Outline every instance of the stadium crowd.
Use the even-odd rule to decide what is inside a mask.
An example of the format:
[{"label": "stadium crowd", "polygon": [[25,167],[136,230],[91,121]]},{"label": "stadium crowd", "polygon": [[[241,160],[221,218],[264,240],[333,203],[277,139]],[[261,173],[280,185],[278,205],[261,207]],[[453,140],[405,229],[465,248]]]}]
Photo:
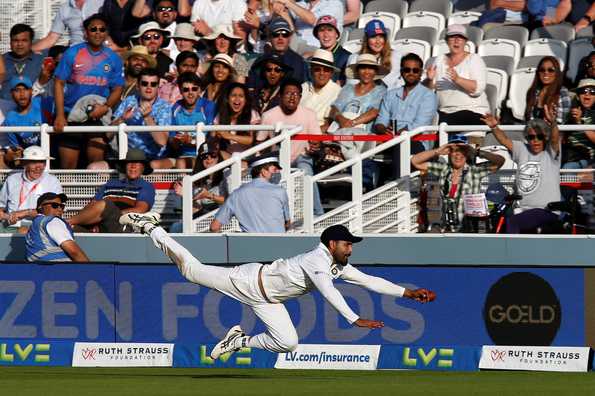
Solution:
[{"label": "stadium crowd", "polygon": [[[0,193],[0,219],[4,221],[4,230],[15,231],[22,220],[36,217],[36,198],[47,192],[62,193],[58,182],[54,188],[37,188],[39,178],[49,184],[50,176],[36,175],[48,158],[60,169],[123,169],[123,180],[104,186],[80,213],[67,220],[72,227],[113,232],[120,228],[115,219],[128,211],[149,212],[156,194],[141,176],[155,169],[192,169],[196,173],[272,137],[272,133],[221,131],[207,134],[168,131],[170,125],[250,125],[282,123],[304,125],[304,133],[349,135],[372,134],[397,136],[420,126],[442,121],[452,125],[488,125],[495,130],[499,123],[521,123],[545,119],[547,124],[591,124],[595,91],[595,51],[579,62],[577,78],[572,82],[564,78],[565,67],[555,56],[542,57],[527,95],[527,105],[523,120],[513,120],[503,107],[500,120],[492,116],[486,88],[486,64],[480,55],[468,52],[469,30],[465,24],[449,24],[445,30],[446,52],[427,61],[390,43],[394,36],[381,19],[371,19],[359,30],[356,24],[365,6],[358,0],[68,0],[61,6],[47,35],[37,40],[31,26],[19,23],[10,29],[10,51],[0,57],[2,126],[53,125],[50,159],[40,152],[40,133],[0,133],[0,168],[23,168],[18,180],[7,179]],[[595,6],[590,0],[490,0],[484,12],[472,25],[488,30],[502,24],[523,25],[530,29],[564,23],[574,25],[574,30],[592,29]],[[370,146],[361,142],[324,143],[293,140],[291,148],[291,165],[311,175],[333,163],[352,157]],[[595,132],[578,132],[563,134],[560,166],[577,169],[591,167],[595,157]],[[129,158],[117,162],[117,135],[108,133],[63,133],[65,126],[121,125],[164,127],[149,133],[128,133]],[[195,188],[195,215],[224,204],[228,198],[225,173],[216,173]],[[367,190],[379,184],[379,167],[372,161],[363,164]],[[354,54],[342,47],[342,37],[361,31],[361,48]],[[424,139],[412,143],[412,155],[434,149],[435,141]],[[396,178],[400,173],[397,147],[393,154],[392,167],[384,179]],[[434,156],[427,154],[412,163],[422,169],[439,169],[425,163]],[[319,190],[315,188],[314,213],[323,214]],[[275,170],[264,170],[264,181],[273,183]],[[217,222],[228,221],[230,210],[227,206]],[[286,215],[272,229],[286,229]],[[450,149],[440,148],[433,155],[450,153]],[[68,46],[58,45],[68,34]],[[501,165],[499,159],[489,158],[491,164]],[[181,195],[181,185],[175,184],[175,191]],[[556,116],[545,117],[549,108]],[[210,228],[217,232],[221,223]]]}]

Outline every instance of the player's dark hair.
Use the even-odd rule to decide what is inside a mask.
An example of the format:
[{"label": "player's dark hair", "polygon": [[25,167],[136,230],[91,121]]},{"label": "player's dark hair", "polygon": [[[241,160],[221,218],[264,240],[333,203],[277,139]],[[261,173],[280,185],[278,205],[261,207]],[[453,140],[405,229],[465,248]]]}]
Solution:
[{"label": "player's dark hair", "polygon": [[21,23],[20,23],[12,26],[12,27],[9,34],[10,38],[12,38],[17,35],[26,32],[28,32],[32,41],[34,38],[34,30],[29,25]]},{"label": "player's dark hair", "polygon": [[109,32],[109,22],[108,18],[104,15],[100,13],[96,13],[86,18],[83,22],[83,26],[85,30],[87,30],[93,21],[98,20],[103,22],[108,30]]},{"label": "player's dark hair", "polygon": [[196,53],[191,51],[181,51],[176,58],[175,63],[176,67],[178,67],[187,59],[194,59],[197,63],[198,66],[199,60],[199,59]]}]

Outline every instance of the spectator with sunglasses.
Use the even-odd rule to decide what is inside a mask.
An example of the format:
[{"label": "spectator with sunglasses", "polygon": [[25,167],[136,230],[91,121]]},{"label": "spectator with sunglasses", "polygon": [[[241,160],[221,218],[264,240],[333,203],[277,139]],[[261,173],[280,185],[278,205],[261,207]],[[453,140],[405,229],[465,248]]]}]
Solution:
[{"label": "spectator with sunglasses", "polygon": [[62,193],[58,193],[49,192],[40,196],[37,201],[37,215],[33,220],[31,226],[27,232],[25,241],[27,261],[32,262],[40,261],[45,262],[63,261],[90,262],[89,258],[75,241],[72,227],[62,218],[67,200],[67,196]]},{"label": "spectator with sunglasses", "polygon": [[132,39],[136,39],[140,45],[142,45],[146,47],[150,55],[155,59],[160,78],[164,78],[169,71],[170,66],[173,62],[171,58],[162,50],[169,45],[169,31],[162,29],[157,22],[151,21],[140,26],[137,34],[131,37]]},{"label": "spectator with sunglasses", "polygon": [[[565,137],[562,148],[562,161],[564,169],[580,169],[588,167],[595,159],[595,131],[589,130],[583,131],[569,131],[565,132]],[[595,103],[595,79],[582,79],[575,91],[578,97],[573,102],[568,123],[577,125],[584,124],[593,124],[595,121],[595,109],[593,108]]]},{"label": "spectator with sunglasses", "polygon": [[[168,31],[168,36],[172,37],[175,33],[177,25],[176,20],[178,14],[175,2],[174,0],[155,0],[153,3],[153,20],[156,21],[161,29]],[[170,54],[177,49],[174,40],[170,40],[165,50]]]},{"label": "spectator with sunglasses", "polygon": [[[590,54],[582,58],[579,63],[578,68],[577,75],[573,85],[576,87],[581,80],[586,78],[595,79],[595,51],[592,51]],[[592,45],[595,45],[595,36],[592,40]]]},{"label": "spectator with sunglasses", "polygon": [[[140,125],[144,126],[171,125],[171,107],[169,103],[158,97],[159,76],[157,70],[148,68],[140,72],[138,79],[138,95],[129,96],[122,101],[114,113],[115,118],[111,125],[118,125],[125,122],[128,126]],[[168,157],[167,147],[169,132],[164,130],[146,133],[140,133],[132,132],[128,134],[129,148],[141,149],[147,155],[153,169],[169,169],[175,165],[175,160]]]},{"label": "spectator with sunglasses", "polygon": [[194,52],[188,51],[183,51],[177,56],[175,64],[176,65],[174,77],[173,79],[160,78],[159,97],[172,104],[181,99],[182,96],[178,86],[178,76],[188,72],[196,74],[198,69],[199,61],[198,55]]},{"label": "spectator with sunglasses", "polygon": [[551,56],[545,56],[539,62],[537,68],[537,72],[531,85],[528,90],[526,95],[527,103],[525,114],[525,121],[536,119],[543,119],[545,116],[545,107],[547,106],[555,113],[557,124],[562,124],[567,120],[571,104],[571,99],[568,91],[563,85],[563,75],[558,58]]},{"label": "spectator with sunglasses", "polygon": [[261,71],[259,82],[263,85],[257,90],[251,90],[255,108],[261,116],[265,112],[279,105],[280,101],[280,86],[287,75],[291,73],[292,69],[284,63],[282,57],[276,54],[268,54],[259,59],[258,63],[253,66]]},{"label": "spectator with sunglasses", "polygon": [[508,219],[505,232],[515,234],[533,232],[537,228],[558,220],[558,215],[545,208],[551,202],[561,201],[560,178],[561,155],[560,150],[560,134],[558,128],[555,109],[551,108],[548,104],[544,104],[544,119],[536,118],[527,122],[524,133],[527,143],[511,140],[498,126],[499,119],[490,114],[486,114],[481,120],[490,128],[497,141],[508,149],[512,154],[512,159],[517,165],[516,178],[516,190],[522,197],[519,203],[518,213]]}]

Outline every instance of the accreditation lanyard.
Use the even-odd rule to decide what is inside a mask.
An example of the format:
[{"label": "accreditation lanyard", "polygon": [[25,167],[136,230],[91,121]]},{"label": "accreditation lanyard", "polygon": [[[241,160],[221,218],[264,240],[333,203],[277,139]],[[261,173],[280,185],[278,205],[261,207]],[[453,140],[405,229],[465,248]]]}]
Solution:
[{"label": "accreditation lanyard", "polygon": [[19,202],[18,209],[20,209],[23,204],[27,199],[36,189],[39,185],[40,181],[34,184],[29,191],[25,194],[25,180],[26,182],[24,175],[22,177],[22,182],[19,195]]}]

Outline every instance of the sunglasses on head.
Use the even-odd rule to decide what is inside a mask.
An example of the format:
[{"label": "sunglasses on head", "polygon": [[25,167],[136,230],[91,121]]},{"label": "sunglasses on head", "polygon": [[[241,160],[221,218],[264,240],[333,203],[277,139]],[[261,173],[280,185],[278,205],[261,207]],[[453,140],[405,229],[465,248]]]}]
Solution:
[{"label": "sunglasses on head", "polygon": [[148,86],[152,87],[156,87],[158,86],[158,82],[154,81],[150,82],[148,81],[144,81],[144,80],[139,82],[142,87],[148,87]]},{"label": "sunglasses on head", "polygon": [[545,135],[541,134],[535,134],[537,135],[530,134],[526,136],[528,141],[532,141],[538,139],[536,140],[544,141],[545,139]]},{"label": "sunglasses on head", "polygon": [[577,91],[579,95],[584,94],[595,95],[595,88],[583,88]]},{"label": "sunglasses on head", "polygon": [[186,93],[191,91],[193,92],[197,92],[199,88],[195,86],[191,86],[193,87],[184,87],[182,88],[182,92]]},{"label": "sunglasses on head", "polygon": [[273,34],[272,32],[272,37],[275,38],[281,37],[285,38],[289,38],[291,35],[291,33],[287,32],[274,32]]},{"label": "sunglasses on head", "polygon": [[548,68],[544,68],[542,67],[537,70],[541,73],[555,73],[557,71],[556,69],[552,67]]},{"label": "sunglasses on head", "polygon": [[146,34],[142,36],[142,39],[146,41],[148,41],[152,39],[154,40],[158,40],[163,36],[159,33],[154,33],[152,34]]},{"label": "sunglasses on head", "polygon": [[94,26],[89,28],[89,31],[93,33],[97,32],[101,32],[102,33],[107,31],[107,29],[106,27],[102,27]]},{"label": "sunglasses on head", "polygon": [[65,204],[64,203],[50,202],[45,202],[47,203],[43,203],[42,206],[50,205],[53,209],[57,209],[59,208],[63,209],[65,208]]},{"label": "sunglasses on head", "polygon": [[406,74],[409,73],[417,74],[421,72],[421,70],[420,68],[416,68],[402,67],[400,71]]},{"label": "sunglasses on head", "polygon": [[171,6],[159,6],[158,8],[157,6],[157,11],[160,12],[171,12],[175,10],[175,8]]},{"label": "sunglasses on head", "polygon": [[282,68],[278,67],[266,67],[266,72],[273,72],[280,73],[284,70]]}]

